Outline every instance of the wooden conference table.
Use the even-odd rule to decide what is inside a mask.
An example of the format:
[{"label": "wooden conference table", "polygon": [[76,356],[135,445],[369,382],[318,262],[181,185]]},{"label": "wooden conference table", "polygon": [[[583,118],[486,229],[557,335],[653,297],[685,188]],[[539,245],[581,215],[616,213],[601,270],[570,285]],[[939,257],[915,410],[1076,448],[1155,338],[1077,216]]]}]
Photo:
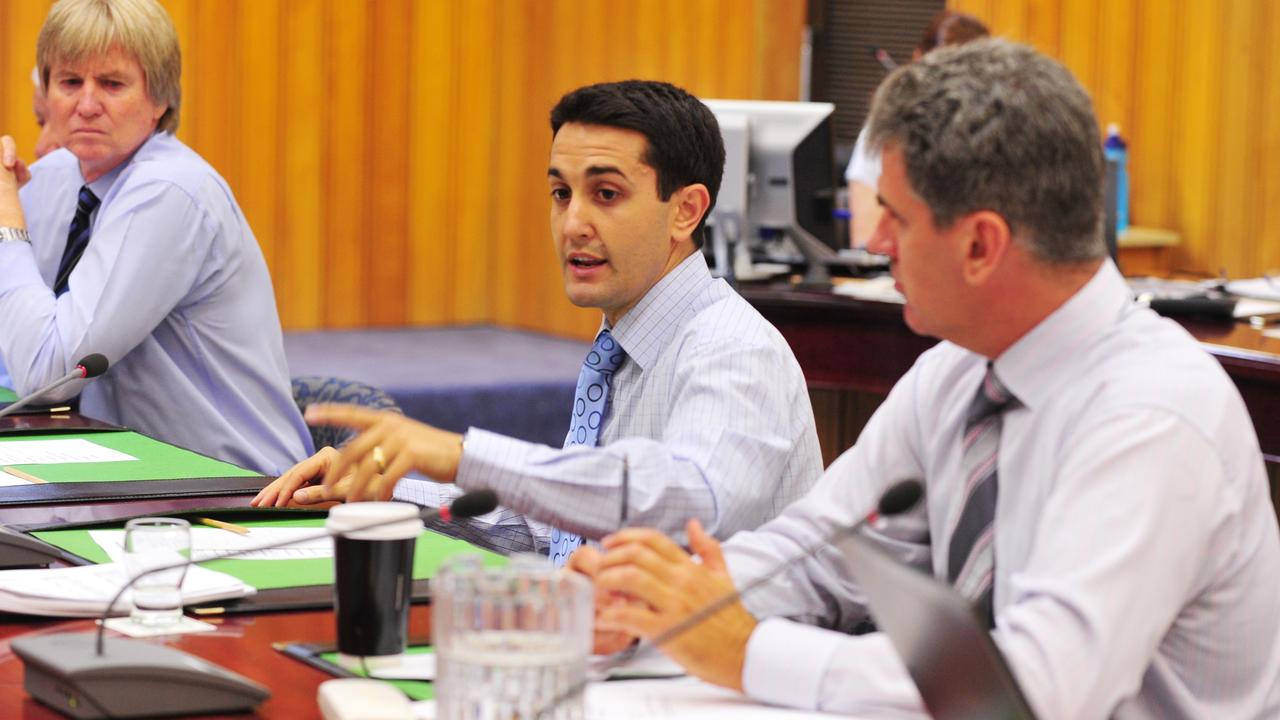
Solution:
[{"label": "wooden conference table", "polygon": [[[742,295],[779,329],[793,349],[811,388],[885,394],[922,352],[937,341],[913,334],[904,323],[900,304],[862,300],[825,291],[798,289],[787,285],[745,286],[738,288]],[[1222,364],[1239,389],[1251,415],[1263,451],[1275,472],[1275,464],[1280,462],[1280,339],[1269,338],[1246,323],[1182,318],[1181,323]]]}]

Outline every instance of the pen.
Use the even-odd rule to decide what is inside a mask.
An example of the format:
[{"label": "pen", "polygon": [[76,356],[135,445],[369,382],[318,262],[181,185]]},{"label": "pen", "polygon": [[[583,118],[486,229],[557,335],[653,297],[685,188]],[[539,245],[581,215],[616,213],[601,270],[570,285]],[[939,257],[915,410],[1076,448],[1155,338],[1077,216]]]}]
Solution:
[{"label": "pen", "polygon": [[3,467],[4,472],[18,478],[34,484],[45,484],[47,481],[14,467]]},{"label": "pen", "polygon": [[211,518],[202,517],[196,519],[200,524],[225,530],[242,535],[246,535],[250,533],[249,529],[245,527]]}]

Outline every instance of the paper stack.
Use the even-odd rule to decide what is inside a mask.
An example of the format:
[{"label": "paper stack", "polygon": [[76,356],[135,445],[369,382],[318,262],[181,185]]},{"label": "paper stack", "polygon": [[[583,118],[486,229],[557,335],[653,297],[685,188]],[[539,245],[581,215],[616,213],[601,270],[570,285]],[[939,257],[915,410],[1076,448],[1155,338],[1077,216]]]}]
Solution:
[{"label": "paper stack", "polygon": [[[0,612],[63,617],[91,617],[101,615],[113,596],[127,582],[128,577],[123,567],[115,563],[47,569],[0,570]],[[183,604],[196,604],[215,600],[244,597],[256,593],[255,588],[230,575],[198,566],[190,566],[182,584]],[[111,614],[118,615],[129,613],[131,607],[130,594],[126,592]]]}]

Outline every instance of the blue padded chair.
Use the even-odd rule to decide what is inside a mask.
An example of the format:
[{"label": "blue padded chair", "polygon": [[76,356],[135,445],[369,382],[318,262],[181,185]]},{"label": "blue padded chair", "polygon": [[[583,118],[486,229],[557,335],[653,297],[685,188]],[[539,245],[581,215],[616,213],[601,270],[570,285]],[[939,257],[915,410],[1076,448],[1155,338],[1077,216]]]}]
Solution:
[{"label": "blue padded chair", "polygon": [[[332,377],[304,376],[292,379],[292,394],[299,411],[305,413],[307,407],[314,403],[335,403],[356,405],[382,411],[403,412],[396,402],[386,392],[366,384]],[[316,451],[325,446],[340,448],[353,438],[357,432],[349,428],[333,426],[308,425]]]}]

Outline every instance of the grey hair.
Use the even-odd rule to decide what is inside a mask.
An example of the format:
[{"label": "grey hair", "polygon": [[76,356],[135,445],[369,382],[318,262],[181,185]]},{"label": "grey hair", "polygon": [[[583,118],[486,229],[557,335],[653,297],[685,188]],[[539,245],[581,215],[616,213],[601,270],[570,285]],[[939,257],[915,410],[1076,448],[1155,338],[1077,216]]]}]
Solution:
[{"label": "grey hair", "polygon": [[911,189],[930,207],[936,227],[947,228],[962,215],[989,209],[1005,218],[1018,242],[1024,242],[1039,260],[1049,263],[1072,263],[1106,256],[1102,225],[1104,163],[1098,127],[1089,96],[1064,66],[1026,46],[999,39],[987,39],[937,50],[891,74],[876,92],[869,121],[869,144],[876,151],[890,144],[901,151]]}]

